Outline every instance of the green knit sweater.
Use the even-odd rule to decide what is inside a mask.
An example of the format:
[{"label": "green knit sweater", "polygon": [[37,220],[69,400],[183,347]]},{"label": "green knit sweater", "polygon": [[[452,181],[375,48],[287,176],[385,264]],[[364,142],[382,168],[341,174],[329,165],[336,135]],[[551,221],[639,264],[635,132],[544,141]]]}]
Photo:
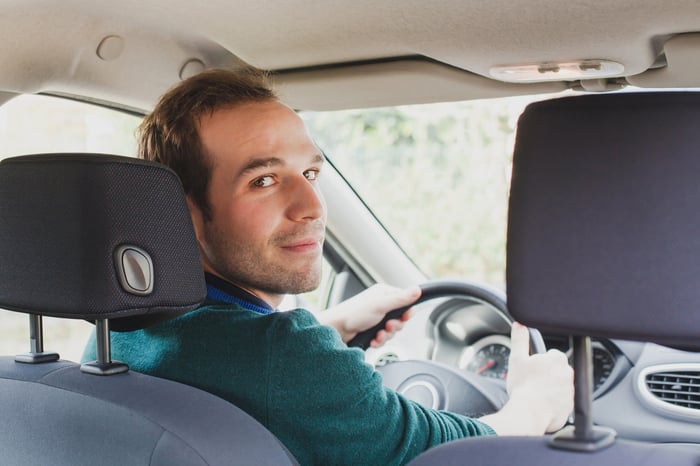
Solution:
[{"label": "green knit sweater", "polygon": [[[347,348],[334,329],[320,325],[311,313],[301,310],[262,315],[235,305],[208,300],[198,309],[174,319],[145,329],[126,333],[112,333],[112,359],[127,362],[133,370],[195,386],[232,402],[253,416],[279,438],[302,465],[388,465],[403,464],[432,446],[462,437],[494,434],[493,430],[481,422],[455,414],[427,409],[382,386],[380,375],[364,362],[362,350]],[[94,344],[89,342],[83,360],[95,360]]]}]

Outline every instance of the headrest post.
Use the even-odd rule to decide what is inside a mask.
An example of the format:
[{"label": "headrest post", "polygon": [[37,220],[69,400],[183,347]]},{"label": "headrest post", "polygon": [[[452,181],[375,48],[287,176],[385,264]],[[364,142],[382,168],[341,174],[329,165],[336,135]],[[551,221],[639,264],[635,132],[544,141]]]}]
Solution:
[{"label": "headrest post", "polygon": [[41,315],[31,314],[29,315],[30,333],[30,352],[18,355],[14,358],[16,362],[32,364],[57,361],[60,357],[58,353],[52,352],[44,352],[43,341],[43,321]]},{"label": "headrest post", "polygon": [[590,338],[577,336],[573,338],[573,366],[575,367],[574,378],[575,389],[574,402],[574,419],[575,437],[583,439],[591,439],[593,429],[592,410],[593,374],[591,360],[592,354]]},{"label": "headrest post", "polygon": [[603,449],[613,444],[617,433],[613,429],[602,427],[594,427],[592,419],[593,384],[593,371],[591,341],[590,337],[584,336],[573,336],[573,355],[574,379],[575,394],[574,399],[574,426],[567,427],[553,436],[550,443],[552,447],[561,449],[592,452]]},{"label": "headrest post", "polygon": [[97,363],[106,365],[111,364],[111,344],[109,332],[109,323],[107,319],[96,320],[96,349]]},{"label": "headrest post", "polygon": [[117,361],[111,361],[111,346],[109,328],[109,323],[108,319],[100,319],[95,322],[96,328],[96,352],[97,360],[89,363],[85,363],[81,365],[81,371],[87,373],[95,375],[111,375],[126,372],[129,368],[127,364]]}]

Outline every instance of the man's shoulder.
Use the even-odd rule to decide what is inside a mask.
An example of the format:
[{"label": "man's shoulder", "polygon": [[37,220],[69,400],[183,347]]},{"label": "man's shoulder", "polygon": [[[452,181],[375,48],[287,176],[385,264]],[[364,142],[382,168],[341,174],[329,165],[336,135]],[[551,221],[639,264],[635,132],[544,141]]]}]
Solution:
[{"label": "man's shoulder", "polygon": [[120,341],[130,347],[140,344],[152,348],[158,346],[167,346],[169,351],[195,352],[204,349],[215,352],[246,352],[254,349],[258,355],[267,352],[278,353],[331,350],[345,347],[336,331],[319,323],[311,312],[301,309],[274,312],[269,314],[260,314],[234,304],[215,302],[206,302],[198,308],[169,321],[161,323],[128,336],[122,335]]},{"label": "man's shoulder", "polygon": [[312,312],[301,308],[264,314],[260,314],[242,307],[234,303],[225,303],[214,301],[206,301],[199,308],[176,319],[172,325],[188,332],[198,329],[198,333],[204,330],[212,337],[216,335],[227,337],[232,332],[239,334],[244,340],[253,335],[270,339],[279,347],[290,346],[295,348],[300,347],[345,347],[335,330],[327,326],[320,324]]},{"label": "man's shoulder", "polygon": [[289,311],[279,311],[266,314],[255,312],[233,303],[223,303],[215,301],[205,301],[201,306],[164,324],[169,330],[178,329],[190,329],[206,327],[223,330],[231,327],[242,328],[248,328],[259,327],[273,330],[292,331],[310,327],[319,326],[318,322],[312,313],[303,309],[297,309]]},{"label": "man's shoulder", "polygon": [[199,358],[202,352],[241,356],[241,353],[251,352],[259,355],[273,350],[276,342],[295,338],[289,328],[305,328],[313,324],[315,317],[306,311],[277,312],[269,314],[260,314],[234,304],[211,302],[205,302],[198,308],[169,320],[141,330],[112,334],[113,350],[122,357],[135,351],[141,354],[158,354],[160,359],[164,353],[174,357]]}]

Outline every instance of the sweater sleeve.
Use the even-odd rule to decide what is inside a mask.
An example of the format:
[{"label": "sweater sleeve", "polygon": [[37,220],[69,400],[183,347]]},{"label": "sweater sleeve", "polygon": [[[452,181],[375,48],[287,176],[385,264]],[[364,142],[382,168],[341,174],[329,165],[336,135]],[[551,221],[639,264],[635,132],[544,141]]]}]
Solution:
[{"label": "sweater sleeve", "polygon": [[[282,441],[294,452],[301,464],[370,464],[394,465],[403,464],[432,446],[463,437],[495,434],[490,427],[474,419],[447,412],[428,409],[382,386],[380,375],[365,361],[362,350],[348,348],[333,329],[319,325],[311,314],[305,311],[293,311],[277,318],[271,331],[268,392],[269,420],[272,430],[279,433]],[[307,445],[315,445],[313,451]]]}]

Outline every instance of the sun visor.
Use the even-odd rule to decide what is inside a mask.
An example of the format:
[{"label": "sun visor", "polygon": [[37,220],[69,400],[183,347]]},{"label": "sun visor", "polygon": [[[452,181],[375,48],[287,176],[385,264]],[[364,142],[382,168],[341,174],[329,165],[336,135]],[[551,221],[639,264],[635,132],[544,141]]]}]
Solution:
[{"label": "sun visor", "polygon": [[627,82],[633,86],[647,88],[691,88],[696,87],[700,81],[700,33],[689,33],[673,36],[664,45],[664,57],[666,62],[665,66],[651,69],[643,73],[628,77]]}]

